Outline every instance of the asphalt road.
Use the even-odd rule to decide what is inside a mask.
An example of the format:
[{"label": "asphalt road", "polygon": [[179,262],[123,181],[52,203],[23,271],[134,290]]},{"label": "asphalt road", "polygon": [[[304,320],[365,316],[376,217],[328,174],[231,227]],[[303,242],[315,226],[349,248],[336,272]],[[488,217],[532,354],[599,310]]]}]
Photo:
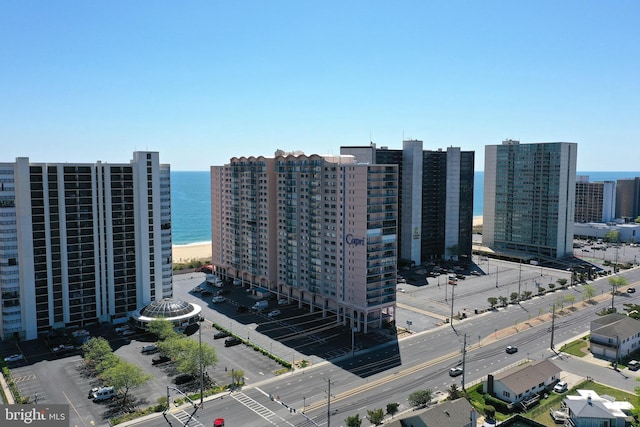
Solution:
[{"label": "asphalt road", "polygon": [[[282,308],[283,314],[277,321],[258,315],[237,316],[235,305],[251,302],[253,297],[234,291],[232,300],[218,306],[189,291],[204,280],[202,275],[177,275],[174,279],[175,296],[203,305],[206,321],[201,335],[192,335],[216,346],[220,362],[210,373],[218,382],[224,382],[231,366],[245,370],[247,384],[242,391],[205,402],[188,425],[210,425],[215,417],[223,416],[229,425],[257,426],[274,425],[315,425],[304,417],[302,410],[319,425],[327,424],[327,390],[331,382],[331,425],[340,425],[347,416],[384,406],[391,401],[399,401],[401,410],[409,409],[405,398],[413,391],[428,388],[443,396],[452,383],[470,384],[493,372],[527,357],[537,359],[556,356],[550,350],[550,322],[538,324],[535,319],[548,312],[568,294],[574,295],[576,303],[581,301],[582,285],[488,312],[487,297],[509,296],[511,292],[535,288],[535,283],[553,283],[559,278],[569,278],[567,272],[490,260],[480,262],[480,267],[491,274],[461,280],[451,295],[452,287],[430,279],[429,285],[402,285],[406,292],[398,294],[398,325],[403,325],[402,319],[411,321],[410,333],[372,349],[362,350],[358,342],[362,337],[355,336],[356,352],[352,355],[350,334],[333,326],[326,331],[317,329],[313,319],[295,305]],[[108,409],[87,399],[86,394],[93,382],[78,369],[79,356],[59,357],[51,354],[46,346],[24,353],[37,355],[12,371],[23,396],[32,396],[47,402],[72,404],[72,425],[106,425],[102,420]],[[555,322],[554,342],[558,344],[588,330],[588,323],[596,311],[610,305],[610,288],[606,277],[591,283],[603,301],[578,311],[560,315]],[[243,346],[224,348],[221,341],[213,340],[211,323],[219,324],[285,359],[311,361],[311,367],[290,374],[276,375],[277,365]],[[171,374],[160,370],[154,373],[154,381],[137,393],[153,404],[158,396],[166,395]],[[588,365],[589,376],[616,384],[635,386],[635,381],[620,381],[621,374],[606,368]],[[136,360],[142,360],[139,351],[145,341],[118,341],[115,337],[116,351]],[[462,347],[466,335],[465,377],[449,378],[448,369],[462,362]],[[562,367],[584,377],[584,360],[559,359]],[[168,416],[173,425],[184,422],[193,408],[173,408]],[[640,303],[640,293],[615,296],[615,306],[621,309],[624,302]],[[633,285],[640,281],[640,271],[636,269],[620,273]],[[448,324],[443,319],[450,317],[452,311],[468,314],[466,319]],[[136,424],[149,426],[168,425],[162,416]],[[504,353],[505,345],[517,345],[520,351],[514,355]],[[289,324],[289,319],[297,326],[314,328],[311,334],[305,334]],[[3,355],[15,352],[10,343],[3,343]],[[333,356],[332,363],[324,362],[320,354]],[[625,257],[638,256],[627,247]],[[17,351],[30,343],[18,343]],[[281,342],[273,339],[286,336]]]}]

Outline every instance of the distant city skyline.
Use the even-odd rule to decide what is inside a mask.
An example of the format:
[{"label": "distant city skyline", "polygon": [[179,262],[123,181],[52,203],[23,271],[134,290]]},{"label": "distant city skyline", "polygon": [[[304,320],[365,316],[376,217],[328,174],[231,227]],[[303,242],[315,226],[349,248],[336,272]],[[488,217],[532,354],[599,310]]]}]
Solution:
[{"label": "distant city skyline", "polygon": [[525,142],[574,142],[578,144],[577,170],[593,171],[633,170],[638,168],[640,85],[636,72],[640,67],[640,29],[635,21],[640,14],[639,1],[600,2],[589,0],[519,2],[501,1],[417,2],[295,2],[291,1],[193,2],[186,4],[153,1],[88,3],[64,1],[6,2],[0,15],[1,55],[6,66],[0,68],[0,139],[4,162],[27,156],[33,162],[120,162],[124,153],[143,150],[160,152],[160,160],[178,171],[204,171],[245,154],[271,156],[278,149],[316,154],[339,154],[340,146],[369,144],[400,148],[404,139],[422,139],[426,151],[453,146],[476,153],[476,172],[484,168],[484,148],[510,138]]}]

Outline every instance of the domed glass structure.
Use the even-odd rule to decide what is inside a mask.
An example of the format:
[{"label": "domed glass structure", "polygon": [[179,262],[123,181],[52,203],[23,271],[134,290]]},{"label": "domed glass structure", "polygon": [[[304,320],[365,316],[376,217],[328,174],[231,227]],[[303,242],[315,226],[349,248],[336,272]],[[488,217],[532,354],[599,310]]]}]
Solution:
[{"label": "domed glass structure", "polygon": [[169,298],[155,301],[136,311],[132,316],[136,327],[143,329],[147,329],[147,325],[154,320],[162,319],[170,321],[178,328],[182,328],[198,322],[201,318],[201,308],[199,305],[190,303],[179,299]]}]

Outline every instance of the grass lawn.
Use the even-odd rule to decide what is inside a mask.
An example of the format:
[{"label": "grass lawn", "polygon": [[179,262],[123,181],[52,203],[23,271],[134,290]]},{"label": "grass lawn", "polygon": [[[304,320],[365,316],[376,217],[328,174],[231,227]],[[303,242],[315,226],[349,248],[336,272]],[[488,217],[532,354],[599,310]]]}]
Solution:
[{"label": "grass lawn", "polygon": [[571,342],[568,344],[563,345],[560,349],[560,351],[566,353],[579,357],[584,357],[588,352],[589,345],[588,340],[588,336]]},{"label": "grass lawn", "polygon": [[[522,415],[539,423],[549,427],[555,427],[557,426],[549,414],[550,409],[558,409],[564,397],[568,394],[577,394],[575,390],[580,389],[585,389],[592,390],[601,395],[605,394],[613,397],[617,400],[628,401],[632,403],[636,408],[640,407],[640,398],[635,395],[588,380],[587,380],[570,389],[566,393],[560,394],[551,391],[546,399],[542,399],[538,405]],[[480,387],[473,387],[468,390],[468,397],[472,404],[479,412],[484,414],[484,398],[481,392],[482,388]],[[502,421],[513,415],[496,413],[496,417],[498,421]]]}]

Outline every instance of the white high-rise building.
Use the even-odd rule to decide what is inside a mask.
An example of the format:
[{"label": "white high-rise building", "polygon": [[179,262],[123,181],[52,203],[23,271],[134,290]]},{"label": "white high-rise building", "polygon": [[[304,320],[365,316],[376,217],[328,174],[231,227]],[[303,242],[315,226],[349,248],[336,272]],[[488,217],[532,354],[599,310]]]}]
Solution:
[{"label": "white high-rise building", "polygon": [[20,338],[33,339],[54,329],[66,327],[81,327],[99,322],[123,320],[138,308],[156,300],[172,296],[170,167],[160,164],[158,152],[135,152],[130,163],[30,163],[28,158],[17,158],[14,163],[0,163],[0,297],[2,304],[0,323],[3,339]]},{"label": "white high-rise building", "polygon": [[507,140],[500,145],[490,145],[485,147],[483,226],[483,243],[498,252],[509,253],[520,256],[528,255],[533,258],[561,258],[573,254],[573,231],[575,203],[577,144],[565,142],[535,143],[520,144],[519,141]]}]

